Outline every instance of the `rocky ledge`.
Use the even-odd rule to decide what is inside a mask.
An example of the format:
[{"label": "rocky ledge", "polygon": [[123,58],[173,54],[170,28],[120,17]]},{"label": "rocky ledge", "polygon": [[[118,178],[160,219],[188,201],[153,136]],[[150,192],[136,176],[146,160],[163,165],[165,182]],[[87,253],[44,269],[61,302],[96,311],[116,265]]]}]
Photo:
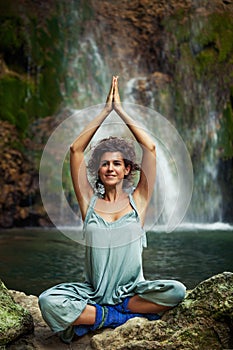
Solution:
[{"label": "rocky ledge", "polygon": [[[233,273],[225,272],[208,279],[199,284],[196,288],[188,292],[185,300],[175,308],[165,313],[162,319],[158,321],[151,321],[141,318],[131,319],[125,324],[113,330],[108,329],[87,335],[75,341],[70,345],[63,344],[49,329],[41,317],[37,302],[37,296],[27,296],[23,293],[14,291],[8,291],[2,283],[0,303],[1,307],[0,314],[0,349],[21,350],[31,350],[35,349],[52,350],[58,349],[87,350],[132,350],[149,349],[164,350],[182,350],[186,349],[195,350],[220,350],[233,348]],[[11,315],[14,310],[18,312],[18,317]],[[12,336],[12,329],[17,330],[18,334],[15,332]],[[5,317],[8,311],[9,317]],[[18,327],[21,322],[22,328]]]}]

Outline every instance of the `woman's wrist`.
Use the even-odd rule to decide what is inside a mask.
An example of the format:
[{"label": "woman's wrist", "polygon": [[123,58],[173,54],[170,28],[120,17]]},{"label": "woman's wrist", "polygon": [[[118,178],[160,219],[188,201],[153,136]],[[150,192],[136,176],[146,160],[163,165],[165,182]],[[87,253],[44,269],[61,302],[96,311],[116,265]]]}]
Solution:
[{"label": "woman's wrist", "polygon": [[112,103],[111,105],[106,104],[103,109],[103,113],[107,114],[105,115],[108,116],[110,114],[113,109]]},{"label": "woman's wrist", "polygon": [[115,103],[114,101],[114,110],[119,114],[124,112],[123,108],[120,102]]}]

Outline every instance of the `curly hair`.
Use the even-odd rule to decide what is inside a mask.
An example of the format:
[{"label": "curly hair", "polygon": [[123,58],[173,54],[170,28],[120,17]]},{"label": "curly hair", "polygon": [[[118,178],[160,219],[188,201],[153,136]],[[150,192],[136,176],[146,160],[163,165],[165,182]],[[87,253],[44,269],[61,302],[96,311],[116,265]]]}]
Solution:
[{"label": "curly hair", "polygon": [[134,177],[136,173],[136,171],[140,171],[140,166],[136,162],[136,155],[134,146],[133,141],[124,139],[125,138],[116,137],[110,136],[112,137],[105,138],[98,142],[93,151],[88,163],[87,167],[90,175],[92,179],[96,189],[99,194],[103,195],[104,189],[103,185],[98,175],[98,171],[99,169],[101,156],[106,152],[120,152],[122,155],[125,167],[130,166],[130,170],[129,174],[124,177],[128,181],[124,181],[123,186],[125,188],[132,186]]}]

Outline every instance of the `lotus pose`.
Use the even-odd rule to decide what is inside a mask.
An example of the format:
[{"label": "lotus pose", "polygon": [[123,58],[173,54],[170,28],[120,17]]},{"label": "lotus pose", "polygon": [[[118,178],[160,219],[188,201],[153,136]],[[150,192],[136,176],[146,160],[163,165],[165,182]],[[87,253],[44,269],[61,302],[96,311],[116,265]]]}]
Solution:
[{"label": "lotus pose", "polygon": [[[181,282],[173,280],[145,280],[142,267],[142,250],[146,243],[145,232],[143,228],[147,208],[153,191],[156,173],[156,147],[149,135],[125,112],[121,104],[118,89],[118,77],[113,76],[105,107],[85,128],[70,147],[71,172],[74,189],[80,209],[84,225],[83,229],[86,242],[85,269],[85,282],[62,283],[47,290],[40,295],[39,303],[43,317],[53,331],[59,333],[62,340],[68,343],[72,341],[74,335],[81,336],[91,331],[105,327],[117,327],[133,317],[144,317],[150,320],[158,320],[166,310],[175,306],[182,301],[185,295],[185,287]],[[136,161],[135,150],[131,142],[125,139],[116,137],[109,137],[100,141],[95,147],[87,165],[84,156],[84,152],[98,129],[113,109],[127,126],[133,135],[142,151],[142,157],[140,167]],[[132,179],[137,172],[137,184],[132,187]]]}]

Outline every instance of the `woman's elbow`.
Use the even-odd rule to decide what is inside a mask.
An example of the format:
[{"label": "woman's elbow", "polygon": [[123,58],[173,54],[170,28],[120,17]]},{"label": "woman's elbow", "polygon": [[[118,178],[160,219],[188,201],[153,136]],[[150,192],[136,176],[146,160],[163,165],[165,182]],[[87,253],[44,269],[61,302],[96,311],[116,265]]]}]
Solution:
[{"label": "woman's elbow", "polygon": [[77,150],[74,144],[71,144],[70,147],[70,153],[72,153],[72,154],[76,152]]},{"label": "woman's elbow", "polygon": [[150,150],[153,155],[156,156],[156,145],[154,143],[151,145],[151,149]]}]

